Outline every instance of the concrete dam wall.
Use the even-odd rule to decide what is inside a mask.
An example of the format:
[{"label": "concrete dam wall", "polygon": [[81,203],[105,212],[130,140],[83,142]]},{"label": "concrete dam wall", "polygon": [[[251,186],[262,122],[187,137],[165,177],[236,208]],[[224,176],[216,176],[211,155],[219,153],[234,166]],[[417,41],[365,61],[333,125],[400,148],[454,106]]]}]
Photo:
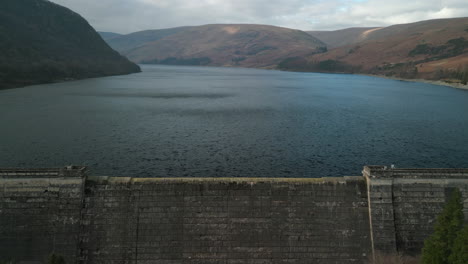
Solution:
[{"label": "concrete dam wall", "polygon": [[59,169],[16,170],[0,170],[0,261],[14,260],[20,263],[44,263],[48,255],[54,252],[65,257],[67,263],[223,263],[227,264],[308,263],[366,263],[374,252],[412,254],[418,254],[426,237],[432,232],[434,222],[454,188],[460,188],[464,199],[465,219],[468,219],[468,170],[454,169],[389,169],[382,166],[364,167],[363,176],[354,177],[289,179],[267,178],[150,178],[89,177],[84,167],[70,167]]}]

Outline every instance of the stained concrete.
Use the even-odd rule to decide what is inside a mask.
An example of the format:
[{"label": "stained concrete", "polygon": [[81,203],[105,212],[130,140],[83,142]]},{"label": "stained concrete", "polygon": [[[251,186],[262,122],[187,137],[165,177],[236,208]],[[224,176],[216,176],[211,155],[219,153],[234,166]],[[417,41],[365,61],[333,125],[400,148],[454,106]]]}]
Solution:
[{"label": "stained concrete", "polygon": [[69,167],[60,169],[0,170],[0,260],[13,259],[18,261],[43,263],[49,254],[54,252],[65,257],[68,263],[253,263],[366,263],[374,252],[416,254],[420,251],[423,241],[432,231],[434,221],[454,188],[459,188],[464,198],[465,215],[468,220],[468,170],[426,169],[391,169],[381,166],[364,167],[363,176],[352,177],[291,179],[271,178],[155,178],[89,177],[84,167]]}]

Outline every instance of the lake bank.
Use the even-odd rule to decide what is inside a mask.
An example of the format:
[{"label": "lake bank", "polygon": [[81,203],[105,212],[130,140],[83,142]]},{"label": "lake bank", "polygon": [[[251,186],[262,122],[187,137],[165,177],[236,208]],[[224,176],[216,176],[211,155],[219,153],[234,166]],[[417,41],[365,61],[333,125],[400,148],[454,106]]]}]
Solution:
[{"label": "lake bank", "polygon": [[430,84],[444,86],[455,88],[457,89],[468,90],[468,85],[464,85],[460,83],[451,83],[445,82],[441,80],[436,80],[416,79],[410,79],[395,77],[379,75],[363,74],[365,76],[379,77],[380,78],[395,80],[411,82],[425,83]]},{"label": "lake bank", "polygon": [[413,82],[424,83],[442,86],[450,87],[458,89],[467,90],[468,90],[468,85],[464,85],[460,83],[450,83],[440,80],[414,79],[402,78],[393,76],[389,76],[373,74],[357,73],[335,72],[320,72],[300,71],[288,70],[284,69],[272,68],[261,68],[259,69],[273,70],[291,72],[315,73],[332,74],[348,74],[366,76],[376,77],[381,78],[395,80]]}]

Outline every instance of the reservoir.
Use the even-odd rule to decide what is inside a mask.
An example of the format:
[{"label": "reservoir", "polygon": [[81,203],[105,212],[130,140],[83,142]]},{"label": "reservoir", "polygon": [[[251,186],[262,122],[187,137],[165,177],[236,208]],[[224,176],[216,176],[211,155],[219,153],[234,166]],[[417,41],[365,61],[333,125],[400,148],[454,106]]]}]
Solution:
[{"label": "reservoir", "polygon": [[143,73],[42,85],[0,91],[0,167],[59,167],[70,164],[89,166],[91,175],[146,177],[319,177],[360,175],[363,165],[387,165],[394,164],[398,167],[468,167],[468,91],[422,83],[406,82],[365,76],[337,74],[299,73],[253,69],[143,65]]}]

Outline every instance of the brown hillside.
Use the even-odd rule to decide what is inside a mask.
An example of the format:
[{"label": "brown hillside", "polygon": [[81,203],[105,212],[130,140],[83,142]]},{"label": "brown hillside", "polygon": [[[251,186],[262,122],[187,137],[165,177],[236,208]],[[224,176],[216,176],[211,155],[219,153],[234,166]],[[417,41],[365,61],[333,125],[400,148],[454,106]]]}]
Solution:
[{"label": "brown hillside", "polygon": [[456,18],[454,19],[443,19],[424,21],[415,23],[391,26],[386,28],[378,29],[368,33],[364,41],[335,48],[325,53],[310,56],[306,59],[311,63],[317,63],[327,61],[332,61],[350,67],[341,67],[360,72],[412,78],[441,78],[450,77],[446,72],[454,72],[467,67],[468,47],[468,18]]},{"label": "brown hillside", "polygon": [[349,28],[340,30],[332,31],[307,31],[307,33],[319,39],[325,43],[329,48],[333,48],[343,46],[360,42],[366,40],[370,33],[381,28],[371,27],[365,27],[361,28]]},{"label": "brown hillside", "polygon": [[325,47],[324,43],[302,31],[265,25],[249,25],[245,24],[233,25],[223,25],[219,24],[194,27],[190,27],[176,33],[152,42],[148,42],[141,46],[119,51],[133,61],[140,63],[150,63],[196,65],[231,66],[254,67],[273,67],[285,58],[299,56],[306,56],[318,51],[321,47]]}]

